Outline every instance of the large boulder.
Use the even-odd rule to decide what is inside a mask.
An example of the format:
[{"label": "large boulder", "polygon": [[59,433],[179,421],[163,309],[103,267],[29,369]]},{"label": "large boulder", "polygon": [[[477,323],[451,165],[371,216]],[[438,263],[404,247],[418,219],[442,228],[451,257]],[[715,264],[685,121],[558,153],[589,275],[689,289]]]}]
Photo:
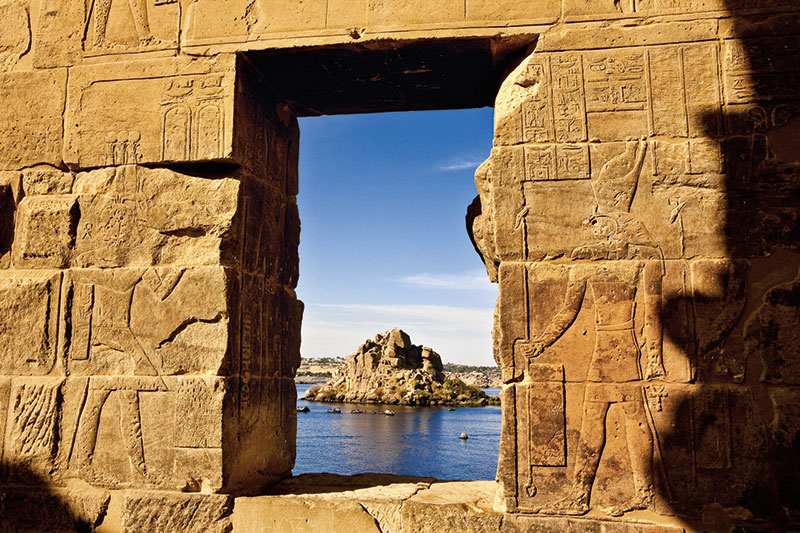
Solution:
[{"label": "large boulder", "polygon": [[306,395],[306,400],[321,401],[343,401],[359,403],[378,403],[420,405],[457,403],[466,404],[486,403],[488,397],[478,389],[466,386],[462,382],[446,379],[441,358],[433,349],[413,344],[408,334],[396,328],[367,340],[354,352],[347,357],[345,366],[338,370],[330,382],[322,386],[311,388]]}]

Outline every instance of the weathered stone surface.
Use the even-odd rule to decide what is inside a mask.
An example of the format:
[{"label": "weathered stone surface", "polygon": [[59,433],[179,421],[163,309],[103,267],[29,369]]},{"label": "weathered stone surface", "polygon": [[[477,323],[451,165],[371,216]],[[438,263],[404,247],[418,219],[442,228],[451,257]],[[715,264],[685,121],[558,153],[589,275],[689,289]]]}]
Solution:
[{"label": "weathered stone surface", "polygon": [[373,0],[321,0],[313,3],[288,0],[236,0],[226,3],[223,9],[210,0],[200,0],[189,5],[186,16],[187,26],[186,45],[200,49],[263,48],[269,43],[288,44],[290,39],[300,38],[311,43],[320,42],[350,43],[364,39],[384,39],[413,30],[429,34],[443,32],[467,34],[470,28],[490,28],[498,24],[516,25],[554,22],[561,13],[560,4],[539,0],[532,3],[518,0],[438,0],[434,1],[412,0],[390,3]]},{"label": "weathered stone surface", "polygon": [[[698,2],[679,7],[696,15],[690,27],[668,19],[658,30],[641,24],[608,25],[608,32],[573,23],[543,35],[535,51],[510,72],[500,88],[495,109],[495,148],[475,174],[479,197],[468,213],[474,243],[500,288],[495,325],[496,355],[506,383],[499,469],[506,508],[514,512],[571,515],[599,512],[624,518],[601,526],[634,531],[657,527],[627,522],[628,511],[639,509],[700,519],[706,529],[723,530],[738,522],[765,520],[779,495],[775,488],[767,427],[775,422],[764,398],[771,392],[759,379],[778,385],[791,370],[791,343],[798,322],[790,296],[798,259],[781,248],[796,249],[796,211],[786,206],[798,191],[797,150],[782,150],[796,106],[797,94],[782,84],[798,51],[794,38],[739,40],[734,27],[721,47],[700,43],[716,34],[716,11],[781,9],[782,3]],[[568,22],[670,14],[679,6],[665,2],[568,2],[563,5]],[[526,517],[522,530],[582,530],[588,522]],[[792,396],[775,394],[776,410],[785,413]]]},{"label": "weathered stone surface", "polygon": [[59,195],[57,196],[24,198],[18,209],[14,250],[13,265],[18,268],[62,268],[68,266],[71,249],[75,246],[77,224],[79,215],[76,195]]},{"label": "weathered stone surface", "polygon": [[0,375],[16,376],[37,375],[48,375],[59,370],[56,366],[59,307],[61,284],[61,274],[53,271],[0,271]]},{"label": "weathered stone surface", "polygon": [[176,493],[147,491],[125,491],[122,500],[122,532],[129,533],[160,531],[167,533],[207,533],[227,533],[231,531],[230,517],[232,504],[230,497],[221,495]]},{"label": "weathered stone surface", "polygon": [[4,133],[4,140],[0,148],[0,169],[19,169],[41,163],[59,165],[62,159],[63,129],[62,125],[65,103],[67,74],[65,69],[22,73],[0,74],[0,102],[8,103],[4,107],[5,111],[0,118],[0,128]]},{"label": "weathered stone surface", "polygon": [[22,57],[30,50],[31,42],[31,33],[30,22],[26,2],[15,0],[0,5],[0,26],[6,28],[0,37],[0,72],[11,72]]},{"label": "weathered stone surface", "polygon": [[68,93],[64,158],[67,164],[81,168],[163,162],[212,161],[230,160],[233,155],[233,103],[235,59],[229,55],[211,59],[175,58],[137,61],[111,66],[107,64],[77,67],[71,73]]},{"label": "weathered stone surface", "polygon": [[613,533],[684,533],[685,529],[678,524],[672,525],[655,524],[642,521],[616,521],[586,518],[550,517],[535,517],[523,515],[511,515],[504,518],[502,531],[510,533],[558,533],[562,532],[575,533],[587,533],[599,531]]},{"label": "weathered stone surface", "polygon": [[346,531],[370,531],[386,533],[399,533],[412,530],[404,528],[402,508],[414,494],[427,488],[434,479],[378,474],[361,474],[353,476],[339,476],[328,474],[306,474],[284,481],[269,490],[270,496],[236,498],[233,517],[234,531],[253,532],[276,532],[305,530]]},{"label": "weathered stone surface", "polygon": [[35,168],[25,169],[22,173],[22,187],[26,196],[47,195],[67,195],[71,193],[74,180],[74,174],[49,167],[39,167]]},{"label": "weathered stone surface", "polygon": [[403,532],[426,531],[440,531],[448,533],[467,531],[478,533],[500,531],[503,515],[492,510],[493,502],[498,486],[493,482],[435,482],[426,490],[419,492],[404,503],[401,511]]},{"label": "weathered stone surface", "polygon": [[[91,531],[104,520],[109,501],[109,494],[105,491],[85,486],[78,488],[60,488],[54,489],[8,485],[4,485],[1,492],[0,503],[0,530],[9,532],[30,533],[41,531],[50,531],[54,533],[71,533],[77,531]],[[28,474],[26,481],[31,482],[37,479]],[[40,480],[42,485],[46,484],[45,480]]]},{"label": "weathered stone surface", "polygon": [[[237,176],[209,179],[185,175],[166,169],[149,169],[144,167],[127,165],[119,167],[79,173],[75,181],[74,190],[78,197],[80,212],[71,264],[78,267],[100,266],[107,267],[164,265],[219,264],[222,260],[225,237],[229,236],[240,201],[240,183]],[[187,201],[194,204],[193,209],[184,211],[180,206]]]},{"label": "weathered stone surface", "polygon": [[[0,128],[5,134],[0,144],[0,444],[4,481],[22,484],[27,476],[58,483],[207,492],[251,490],[289,474],[294,461],[295,389],[291,378],[299,364],[302,305],[297,299],[299,224],[297,205],[299,130],[295,115],[488,106],[495,97],[495,148],[476,174],[477,198],[467,224],[490,278],[499,283],[493,350],[505,381],[500,461],[502,529],[542,531],[675,531],[672,514],[696,530],[777,529],[800,519],[797,492],[797,273],[800,266],[800,90],[800,16],[794,0],[407,0],[392,2],[372,0],[158,0],[0,1]],[[285,497],[294,510],[351,531],[356,523],[386,531],[430,529],[491,530],[500,523],[471,484],[452,496],[438,483],[424,496],[377,499],[362,487],[343,499]],[[156,491],[126,499],[123,512],[128,530],[229,530],[226,499]],[[63,519],[52,494],[4,499],[24,530],[37,505],[53,530],[100,521],[106,497],[86,493],[85,514],[68,509]]]},{"label": "weathered stone surface", "polygon": [[172,0],[161,0],[149,4],[141,2],[100,1],[96,0],[80,3],[54,0],[42,3],[39,8],[38,21],[34,28],[35,35],[33,48],[34,64],[40,68],[74,65],[84,58],[103,61],[113,61],[116,57],[131,58],[129,54],[167,51],[177,47],[180,18],[179,2]]}]

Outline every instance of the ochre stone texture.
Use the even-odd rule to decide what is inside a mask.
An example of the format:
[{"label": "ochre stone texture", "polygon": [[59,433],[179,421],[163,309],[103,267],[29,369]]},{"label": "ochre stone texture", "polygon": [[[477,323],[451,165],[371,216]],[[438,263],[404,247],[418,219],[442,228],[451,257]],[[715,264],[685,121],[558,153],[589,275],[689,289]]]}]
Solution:
[{"label": "ochre stone texture", "polygon": [[299,363],[302,304],[296,298],[300,225],[297,207],[299,139],[297,115],[495,106],[494,148],[475,174],[479,198],[469,209],[469,233],[500,293],[495,314],[494,354],[503,374],[503,422],[495,513],[479,514],[480,489],[465,484],[461,500],[430,490],[422,512],[412,498],[399,505],[362,493],[326,509],[303,499],[270,500],[268,516],[278,525],[290,509],[313,509],[313,521],[339,515],[344,530],[364,521],[385,531],[405,527],[442,530],[572,531],[779,530],[800,527],[800,418],[800,243],[800,7],[793,0],[7,0],[0,2],[0,464],[3,526],[13,530],[92,528],[113,514],[125,531],[226,531],[253,526],[231,518],[233,495],[254,492],[289,475],[294,463],[296,424],[294,374]]},{"label": "ochre stone texture", "polygon": [[[507,511],[527,515],[624,517],[634,510],[681,517],[703,530],[728,530],[734,523],[779,528],[798,518],[798,454],[788,436],[796,431],[796,341],[799,329],[797,284],[800,259],[798,112],[796,14],[729,17],[739,9],[761,10],[766,4],[732,2],[723,18],[713,13],[726,7],[725,2],[614,2],[581,2],[564,2],[565,18],[577,22],[541,36],[534,50],[511,71],[498,92],[495,110],[495,140],[491,155],[475,174],[480,198],[468,211],[473,240],[499,290],[495,326],[495,357],[503,372],[503,426],[498,474]],[[667,17],[649,25],[612,25],[608,32],[577,20],[652,16]],[[675,7],[692,13],[691,27],[669,16]],[[768,25],[779,20],[790,25],[782,29]],[[770,1],[770,10],[789,6]]]}]

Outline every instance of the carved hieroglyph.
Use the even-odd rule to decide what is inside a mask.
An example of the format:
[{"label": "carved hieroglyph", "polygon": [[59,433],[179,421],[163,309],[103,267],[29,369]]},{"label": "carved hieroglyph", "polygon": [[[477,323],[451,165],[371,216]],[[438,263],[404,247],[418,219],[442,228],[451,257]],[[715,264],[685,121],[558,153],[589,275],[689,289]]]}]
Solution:
[{"label": "carved hieroglyph", "polygon": [[[504,380],[499,476],[504,527],[625,531],[662,531],[670,514],[697,530],[776,529],[800,522],[797,437],[800,399],[797,361],[799,240],[800,12],[792,0],[0,0],[0,384],[0,529],[87,529],[104,519],[112,487],[122,530],[230,530],[231,501],[225,493],[259,488],[291,472],[295,446],[295,371],[298,367],[302,305],[297,299],[299,216],[297,207],[299,138],[295,110],[308,114],[484,105],[496,104],[492,154],[475,174],[479,198],[470,208],[471,235],[499,289],[493,346]],[[38,506],[46,527],[27,524]]]},{"label": "carved hieroglyph", "polygon": [[[289,474],[294,462],[294,374],[299,363],[299,328],[302,306],[295,296],[299,223],[296,204],[297,122],[276,100],[238,99],[243,114],[257,111],[263,122],[248,129],[270,143],[239,168],[232,165],[206,176],[142,165],[147,162],[223,161],[247,144],[231,140],[234,118],[235,58],[223,57],[211,60],[159,59],[128,64],[122,71],[105,66],[74,69],[66,115],[73,125],[66,137],[67,154],[74,153],[73,172],[33,159],[20,170],[0,173],[0,245],[0,449],[5,465],[2,476],[17,482],[39,476],[66,483],[73,477],[103,488],[137,488],[208,493],[257,486]],[[223,496],[216,507],[201,497],[185,501],[209,509],[224,531],[230,510]],[[154,95],[150,108],[135,95]],[[129,520],[141,521],[138,507]],[[52,84],[66,81],[51,74]]]},{"label": "carved hieroglyph", "polygon": [[[771,260],[760,258],[783,247],[796,248],[796,239],[790,235],[797,214],[779,215],[798,189],[797,152],[782,160],[769,146],[781,138],[763,136],[796,112],[795,93],[768,80],[781,78],[796,50],[776,38],[756,43],[690,44],[530,54],[506,79],[497,98],[495,148],[476,174],[481,207],[472,223],[474,240],[500,290],[495,327],[495,354],[504,374],[504,421],[499,472],[508,509],[528,513],[580,516],[594,509],[615,517],[639,509],[705,519],[713,527],[725,527],[707,514],[712,502],[754,513],[764,512],[747,500],[749,492],[767,491],[772,480],[794,476],[769,467],[771,414],[762,419],[757,398],[770,390],[748,366],[757,351],[776,376],[782,373],[764,347],[790,339],[785,325],[787,306],[797,306],[784,284],[765,295],[765,288],[796,279],[797,256],[786,256],[771,263],[793,265],[759,286],[747,286]],[[640,13],[654,8],[643,2],[619,3],[620,9]],[[763,181],[777,179],[772,193],[762,192]],[[756,302],[767,301],[758,313]]]}]

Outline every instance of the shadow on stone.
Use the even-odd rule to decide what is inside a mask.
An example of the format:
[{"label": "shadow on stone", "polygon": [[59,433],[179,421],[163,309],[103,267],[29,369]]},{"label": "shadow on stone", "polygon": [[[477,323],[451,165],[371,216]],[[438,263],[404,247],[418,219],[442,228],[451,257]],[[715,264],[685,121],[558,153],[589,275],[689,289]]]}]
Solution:
[{"label": "shadow on stone", "polygon": [[110,498],[109,493],[82,483],[73,485],[57,487],[48,479],[36,473],[23,463],[3,463],[0,467],[3,480],[0,484],[0,533],[29,533],[46,531],[55,533],[68,532],[89,533],[101,524],[105,516]]}]

